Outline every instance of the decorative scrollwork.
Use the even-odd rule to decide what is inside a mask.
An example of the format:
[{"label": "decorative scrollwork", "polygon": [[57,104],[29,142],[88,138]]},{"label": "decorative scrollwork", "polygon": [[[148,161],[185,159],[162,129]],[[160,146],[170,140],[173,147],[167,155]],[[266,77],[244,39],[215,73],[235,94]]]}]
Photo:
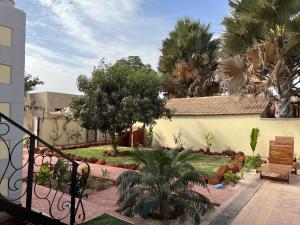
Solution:
[{"label": "decorative scrollwork", "polygon": [[[79,164],[66,156],[61,152],[57,150],[25,129],[16,124],[8,118],[3,116],[0,112],[0,141],[4,143],[1,151],[4,151],[8,158],[1,161],[0,176],[0,184],[7,182],[7,186],[8,194],[4,196],[0,195],[8,200],[18,204],[22,201],[23,207],[31,207],[41,211],[41,212],[58,221],[64,222],[73,221],[78,224],[85,220],[85,212],[82,199],[87,197],[85,193],[87,182],[90,172],[90,166],[86,163]],[[14,141],[14,146],[7,141],[7,136],[11,135],[11,124],[28,135],[19,141]],[[41,152],[35,152],[34,144],[36,140],[44,143],[48,148]],[[75,197],[75,205],[72,205],[72,201]],[[23,157],[23,163],[21,163],[20,157]],[[1,120],[1,117],[4,117],[5,121]],[[19,152],[23,150],[23,155]]]}]

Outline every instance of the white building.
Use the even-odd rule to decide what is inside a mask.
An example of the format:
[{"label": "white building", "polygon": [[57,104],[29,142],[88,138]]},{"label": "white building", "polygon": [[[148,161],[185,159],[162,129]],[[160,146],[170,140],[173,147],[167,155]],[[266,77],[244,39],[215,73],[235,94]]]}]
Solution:
[{"label": "white building", "polygon": [[[24,12],[15,8],[15,4],[14,0],[0,0],[0,112],[14,120],[19,124],[23,124],[24,112],[24,73],[25,51],[25,29],[26,17]],[[0,180],[4,173],[4,178],[0,182],[0,193],[11,198],[20,194],[20,189],[13,191],[8,187],[8,183],[13,182],[21,177],[21,171],[12,175],[13,170],[12,170],[11,166],[5,171],[9,155],[8,152],[14,149],[11,155],[13,162],[15,166],[22,166],[22,153],[23,147],[22,143],[17,144],[23,137],[23,133],[11,125],[8,135],[4,135],[6,128],[2,125],[0,128]]]}]

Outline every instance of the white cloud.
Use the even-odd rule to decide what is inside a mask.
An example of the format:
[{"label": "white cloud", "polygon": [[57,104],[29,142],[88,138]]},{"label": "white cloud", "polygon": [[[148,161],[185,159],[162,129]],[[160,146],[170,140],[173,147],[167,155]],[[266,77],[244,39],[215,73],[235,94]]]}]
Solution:
[{"label": "white cloud", "polygon": [[[149,63],[156,69],[161,41],[166,34],[170,24],[166,19],[155,17],[148,17],[143,15],[142,8],[143,0],[30,0],[43,10],[43,19],[40,24],[36,21],[28,21],[28,30],[39,35],[31,35],[26,47],[26,71],[40,77],[46,84],[38,90],[46,90],[77,93],[76,79],[79,74],[85,74],[90,75],[91,71],[101,58],[106,58],[110,63],[117,59],[131,55],[140,55],[144,63]],[[46,29],[47,32],[41,31],[38,29]]]}]

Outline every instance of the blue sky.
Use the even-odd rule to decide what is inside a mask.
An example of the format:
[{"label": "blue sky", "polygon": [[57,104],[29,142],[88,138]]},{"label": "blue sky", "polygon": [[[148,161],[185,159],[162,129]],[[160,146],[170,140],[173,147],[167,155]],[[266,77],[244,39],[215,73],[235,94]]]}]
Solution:
[{"label": "blue sky", "polygon": [[199,20],[203,23],[211,23],[211,29],[217,38],[222,32],[221,22],[224,16],[229,14],[227,0],[16,0],[16,6],[27,13],[26,72],[38,77],[46,83],[35,91],[54,91],[70,93],[77,93],[76,80],[79,74],[90,75],[93,68],[103,56],[109,62],[113,62],[117,59],[131,55],[139,55],[145,63],[149,63],[156,69],[162,41],[174,27],[177,19],[188,16]]}]

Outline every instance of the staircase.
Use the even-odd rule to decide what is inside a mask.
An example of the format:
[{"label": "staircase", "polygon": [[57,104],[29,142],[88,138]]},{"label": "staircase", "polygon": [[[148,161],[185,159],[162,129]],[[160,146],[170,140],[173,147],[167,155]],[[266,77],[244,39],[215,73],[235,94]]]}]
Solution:
[{"label": "staircase", "polygon": [[[0,224],[14,224],[17,220],[22,221],[26,221],[26,224],[68,224],[72,225],[82,223],[85,219],[85,214],[83,202],[84,193],[90,170],[89,165],[85,163],[80,164],[69,158],[60,151],[55,148],[0,112],[0,141],[2,144],[0,147],[0,156],[6,155],[6,159],[1,159],[0,164],[0,212],[8,214],[18,220],[9,219],[1,222],[0,216]],[[47,151],[41,154],[35,154],[35,143],[37,141],[47,147]],[[9,143],[5,140],[10,140],[17,131],[22,133],[23,139]],[[22,146],[26,154],[23,154],[23,159],[19,157],[20,153],[15,150]]]}]

